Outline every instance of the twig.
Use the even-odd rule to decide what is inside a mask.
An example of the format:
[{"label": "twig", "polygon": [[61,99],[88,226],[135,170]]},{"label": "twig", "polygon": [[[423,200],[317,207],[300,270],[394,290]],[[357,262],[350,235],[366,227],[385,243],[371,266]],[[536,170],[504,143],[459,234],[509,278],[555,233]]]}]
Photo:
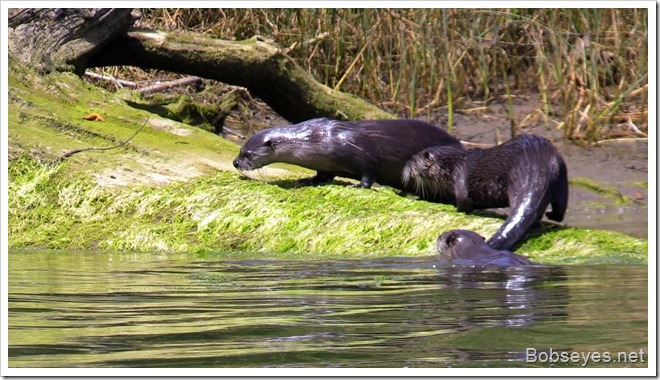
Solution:
[{"label": "twig", "polygon": [[634,135],[643,137],[647,137],[649,136],[645,133],[639,130],[636,126],[632,121],[632,118],[628,115],[626,123],[624,123],[625,126],[629,128]]},{"label": "twig", "polygon": [[628,95],[627,93],[627,97],[632,97],[648,89],[648,83],[641,87],[633,91],[631,91]]},{"label": "twig", "polygon": [[113,146],[100,148],[96,147],[83,148],[79,149],[75,149],[66,153],[57,159],[50,163],[51,166],[58,164],[67,158],[75,154],[86,151],[105,151],[117,148],[122,146],[128,143],[132,139],[148,124],[149,117],[142,126],[136,131],[127,139]]},{"label": "twig", "polygon": [[642,138],[628,137],[623,137],[619,138],[616,138],[599,140],[595,142],[595,144],[612,143],[616,143],[635,142],[647,142],[648,144],[648,138],[640,137]]},{"label": "twig", "polygon": [[123,87],[134,88],[138,87],[136,83],[124,80],[114,78],[113,76],[103,74],[103,75],[99,74],[89,71],[85,71],[84,75],[94,79],[110,81],[115,83],[118,87],[122,88]]},{"label": "twig", "polygon": [[201,77],[192,76],[187,77],[171,81],[168,81],[138,89],[137,92],[142,93],[140,94],[145,94],[162,90],[168,89],[174,87],[184,86],[197,83],[202,81]]},{"label": "twig", "polygon": [[324,32],[315,37],[301,43],[297,41],[295,42],[287,48],[285,48],[283,52],[284,54],[288,54],[294,49],[300,47],[307,47],[307,46],[315,44],[328,38],[330,34],[328,32]]}]

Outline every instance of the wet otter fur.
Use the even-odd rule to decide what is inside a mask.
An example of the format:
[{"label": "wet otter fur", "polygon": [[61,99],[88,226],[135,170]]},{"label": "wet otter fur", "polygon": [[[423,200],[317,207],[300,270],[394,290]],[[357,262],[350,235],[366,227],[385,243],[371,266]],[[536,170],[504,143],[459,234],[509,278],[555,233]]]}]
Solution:
[{"label": "wet otter fur", "polygon": [[315,185],[331,181],[336,176],[360,180],[358,187],[370,188],[374,182],[410,192],[415,186],[406,186],[402,179],[402,171],[408,160],[416,153],[432,146],[451,146],[458,150],[463,150],[459,141],[437,126],[422,121],[409,119],[351,121],[341,121],[324,118],[318,118],[289,126],[266,129],[255,134],[243,146],[233,164],[241,172],[251,171],[272,163],[279,162],[293,164],[317,171],[315,176],[302,182],[306,184]]},{"label": "wet otter fur", "polygon": [[485,243],[484,237],[472,231],[459,229],[445,232],[438,236],[437,241],[437,247],[439,252],[458,264],[482,266],[494,266],[507,267],[525,265],[529,265],[533,263],[527,258],[511,252],[507,250],[498,250],[494,249]]},{"label": "wet otter fur", "polygon": [[492,248],[509,250],[514,248],[524,237],[533,224],[541,219],[548,205],[551,204],[551,211],[546,214],[548,218],[559,222],[563,220],[568,200],[568,190],[567,169],[564,161],[550,141],[538,135],[522,135],[500,145],[486,149],[459,150],[452,147],[434,147],[426,149],[413,157],[407,164],[404,170],[404,182],[414,184],[417,193],[425,194],[425,198],[444,203],[456,205],[459,211],[469,212],[475,209],[510,207],[510,212],[507,219],[499,229],[487,242]]}]

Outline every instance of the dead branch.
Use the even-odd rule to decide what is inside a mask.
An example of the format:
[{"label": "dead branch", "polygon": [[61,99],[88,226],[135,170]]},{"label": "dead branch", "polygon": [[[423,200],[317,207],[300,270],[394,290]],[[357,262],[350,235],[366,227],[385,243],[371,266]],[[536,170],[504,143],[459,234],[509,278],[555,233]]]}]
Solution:
[{"label": "dead branch", "polygon": [[132,139],[148,124],[149,117],[142,126],[136,131],[127,139],[113,146],[109,147],[104,147],[100,148],[96,147],[92,147],[77,149],[75,149],[66,153],[49,164],[52,166],[56,165],[63,161],[67,158],[73,155],[81,152],[90,151],[105,151],[118,148],[128,143]]},{"label": "dead branch", "polygon": [[134,82],[118,79],[117,79],[110,75],[103,74],[99,74],[89,71],[85,71],[84,75],[88,77],[100,80],[110,81],[116,84],[119,88],[125,87],[132,88],[136,88],[137,84]]},{"label": "dead branch", "polygon": [[175,87],[181,87],[202,82],[202,78],[194,76],[187,77],[175,80],[163,82],[145,87],[138,89],[137,92],[144,94],[161,91]]}]

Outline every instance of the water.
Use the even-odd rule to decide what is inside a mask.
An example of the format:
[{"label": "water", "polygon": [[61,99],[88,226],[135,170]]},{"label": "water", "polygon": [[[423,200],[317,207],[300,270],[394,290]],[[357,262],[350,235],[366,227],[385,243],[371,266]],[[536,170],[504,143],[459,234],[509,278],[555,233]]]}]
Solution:
[{"label": "water", "polygon": [[597,206],[593,205],[581,206],[570,208],[563,223],[573,227],[603,229],[622,232],[643,239],[648,239],[648,207],[645,205],[634,205],[613,205]]},{"label": "water", "polygon": [[[501,272],[441,267],[431,258],[396,258],[363,260],[303,261],[243,260],[211,255],[119,254],[11,251],[9,255],[9,367],[503,367],[548,366],[552,364],[526,362],[527,347],[542,352],[612,353],[648,351],[647,267],[637,266],[591,266],[537,267]],[[558,363],[554,366],[582,367],[582,363]],[[600,363],[589,363],[587,367],[621,365]],[[624,365],[646,367],[646,362]]]}]

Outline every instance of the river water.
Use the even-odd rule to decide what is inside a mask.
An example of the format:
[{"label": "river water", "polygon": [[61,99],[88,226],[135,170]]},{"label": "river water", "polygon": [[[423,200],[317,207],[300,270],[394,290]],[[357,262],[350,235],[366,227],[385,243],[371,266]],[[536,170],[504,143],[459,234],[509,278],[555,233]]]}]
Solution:
[{"label": "river water", "polygon": [[[647,272],[646,266],[551,266],[502,271],[457,268],[437,263],[434,258],[377,258],[365,260],[292,261],[282,260],[247,260],[226,255],[100,253],[9,251],[8,325],[9,367],[450,367],[582,367],[585,362],[561,362],[557,353],[609,353],[611,362],[587,362],[587,367],[618,366],[647,366],[648,339]],[[619,352],[626,353],[627,363],[619,363]]]}]

